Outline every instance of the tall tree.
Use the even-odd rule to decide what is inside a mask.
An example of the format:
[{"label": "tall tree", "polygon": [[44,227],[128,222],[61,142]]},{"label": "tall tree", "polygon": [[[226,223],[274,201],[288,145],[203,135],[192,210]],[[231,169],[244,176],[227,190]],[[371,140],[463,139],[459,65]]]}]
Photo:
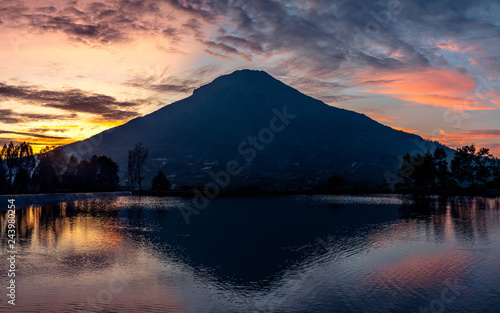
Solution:
[{"label": "tall tree", "polygon": [[495,158],[492,169],[492,174],[494,183],[498,189],[500,186],[500,160],[499,158]]},{"label": "tall tree", "polygon": [[19,154],[19,146],[14,144],[12,141],[8,145],[4,144],[4,145],[1,152],[2,156],[6,163],[7,167],[7,186],[9,191],[13,191],[13,186],[14,172]]},{"label": "tall tree", "polygon": [[5,162],[3,160],[3,156],[0,152],[0,193],[2,193],[5,191],[6,183],[6,173],[4,165]]},{"label": "tall tree", "polygon": [[488,151],[490,150],[486,148],[482,148],[476,153],[475,160],[475,174],[474,176],[477,182],[484,184],[493,178],[493,172],[495,165],[496,160],[494,156]]},{"label": "tall tree", "polygon": [[491,154],[487,148],[475,149],[477,148],[473,145],[457,148],[451,165],[453,177],[462,185],[485,185],[496,178],[495,177],[498,172],[498,159]]},{"label": "tall tree", "polygon": [[118,172],[119,168],[117,164],[112,160],[105,156],[101,156],[95,159],[96,164],[95,168],[96,186],[99,191],[112,191],[116,190],[119,181]]},{"label": "tall tree", "polygon": [[404,179],[404,183],[409,187],[420,188],[426,188],[433,187],[435,183],[436,178],[435,163],[434,157],[429,151],[424,155],[419,153],[415,156],[408,154],[404,155],[402,161],[402,165],[400,166],[399,173]]},{"label": "tall tree", "polygon": [[434,155],[434,160],[436,168],[436,172],[437,184],[440,188],[447,188],[451,186],[451,179],[450,181],[451,174],[449,170],[449,167],[447,159],[447,154],[444,148],[438,146],[434,152],[433,157]]},{"label": "tall tree", "polygon": [[118,172],[118,165],[108,157],[104,156],[97,157],[95,154],[89,161],[83,160],[78,164],[76,173],[77,179],[77,183],[74,190],[83,191],[112,191],[116,190],[119,181]]},{"label": "tall tree", "polygon": [[414,184],[416,188],[426,188],[433,187],[435,183],[436,176],[434,158],[430,151],[427,151],[425,155],[418,154],[415,159],[417,164],[414,168],[414,171],[410,177],[414,180]]},{"label": "tall tree", "polygon": [[59,191],[67,189],[63,180],[63,172],[67,166],[67,157],[62,149],[49,150],[51,151],[41,150],[46,152],[39,155],[39,163],[34,174],[34,180],[39,192],[50,192]]},{"label": "tall tree", "polygon": [[142,190],[142,182],[143,178],[141,172],[144,165],[148,157],[149,153],[148,149],[144,147],[142,143],[137,143],[133,149],[129,151],[128,156],[128,176],[129,188],[134,189],[136,184],[140,185],[139,186],[139,190]]},{"label": "tall tree", "polygon": [[16,168],[17,166],[17,172],[14,179],[13,187],[14,191],[23,193],[32,191],[33,186],[32,181],[32,172],[35,166],[36,162],[33,153],[33,149],[29,143],[24,142],[19,144],[17,150],[18,152]]},{"label": "tall tree", "polygon": [[476,160],[476,148],[473,144],[471,145],[457,148],[451,163],[451,167],[453,176],[460,184],[468,183],[470,184],[474,183],[475,168],[476,166],[475,162]]},{"label": "tall tree", "polygon": [[416,164],[416,162],[415,158],[411,155],[407,153],[407,154],[402,157],[402,163],[398,171],[399,174],[402,179],[402,182],[397,185],[402,185],[406,187],[410,187],[410,188],[414,187],[412,176],[414,172]]}]

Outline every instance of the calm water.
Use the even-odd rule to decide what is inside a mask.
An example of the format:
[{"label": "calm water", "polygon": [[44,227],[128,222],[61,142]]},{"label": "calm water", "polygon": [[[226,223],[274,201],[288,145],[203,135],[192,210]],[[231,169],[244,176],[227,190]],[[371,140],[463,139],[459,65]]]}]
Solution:
[{"label": "calm water", "polygon": [[[416,199],[410,196],[295,196],[288,197],[217,198],[187,225],[179,211],[191,202],[183,198],[122,197],[79,201],[41,207],[37,206],[17,211],[19,235],[18,240],[17,312],[348,312],[500,312],[500,199],[431,197]],[[7,251],[6,233],[7,211],[0,211],[0,220],[2,229],[1,250]],[[6,286],[6,258],[1,258],[0,269],[4,291]],[[8,311],[7,296],[1,296],[0,311]]]}]

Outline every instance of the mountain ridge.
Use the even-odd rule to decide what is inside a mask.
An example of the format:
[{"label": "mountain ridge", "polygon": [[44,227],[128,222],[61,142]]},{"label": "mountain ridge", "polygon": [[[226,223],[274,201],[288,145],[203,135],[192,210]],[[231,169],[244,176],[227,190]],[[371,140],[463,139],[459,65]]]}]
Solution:
[{"label": "mountain ridge", "polygon": [[[210,180],[210,173],[222,170],[226,162],[236,160],[243,168],[242,173],[232,179],[232,185],[243,186],[247,185],[296,186],[313,185],[322,181],[334,172],[340,173],[350,182],[375,185],[383,182],[385,171],[395,172],[400,162],[400,156],[419,149],[417,141],[431,147],[437,144],[425,140],[419,136],[392,129],[360,113],[327,105],[323,102],[306,95],[276,79],[263,71],[239,70],[227,75],[220,76],[208,84],[195,89],[190,96],[83,141],[62,147],[68,152],[78,154],[80,158],[85,154],[78,150],[78,146],[92,146],[86,153],[106,155],[117,161],[122,172],[122,182],[125,178],[128,151],[138,142],[142,142],[150,151],[150,160],[147,165],[145,184],[161,169],[178,185],[202,185]],[[272,141],[259,151],[252,162],[238,152],[238,147],[252,136],[258,136],[262,130],[268,128],[276,110],[298,116],[280,132],[274,133]]]}]

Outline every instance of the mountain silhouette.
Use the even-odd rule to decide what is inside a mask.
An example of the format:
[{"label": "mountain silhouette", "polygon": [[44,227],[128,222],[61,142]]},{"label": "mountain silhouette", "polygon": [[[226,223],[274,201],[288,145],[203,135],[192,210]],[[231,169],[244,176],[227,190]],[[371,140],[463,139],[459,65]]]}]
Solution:
[{"label": "mountain silhouette", "polygon": [[435,144],[415,135],[392,129],[377,122],[362,114],[334,107],[306,95],[274,78],[264,71],[241,70],[222,76],[210,83],[195,90],[191,96],[166,106],[144,117],[140,117],[81,142],[76,142],[62,148],[68,153],[105,155],[116,161],[120,165],[122,182],[126,177],[128,151],[138,142],[142,142],[151,154],[144,173],[145,179],[144,186],[150,186],[150,181],[161,168],[175,185],[203,185],[211,181],[214,174],[226,169],[227,162],[234,160],[239,166],[239,174],[232,176],[229,188],[245,186],[280,187],[304,187],[323,182],[335,172],[342,176],[348,182],[373,185],[383,184],[387,171],[396,173],[402,155],[417,150],[423,153]]}]

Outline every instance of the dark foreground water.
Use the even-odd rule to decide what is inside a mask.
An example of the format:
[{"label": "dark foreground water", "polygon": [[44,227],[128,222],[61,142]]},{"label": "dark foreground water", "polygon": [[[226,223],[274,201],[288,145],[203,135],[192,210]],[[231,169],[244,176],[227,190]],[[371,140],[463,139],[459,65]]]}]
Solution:
[{"label": "dark foreground water", "polygon": [[[341,312],[500,312],[500,199],[431,197],[415,199],[411,196],[386,196],[307,196],[239,198],[217,198],[197,215],[192,215],[188,226],[179,211],[189,205],[190,200],[181,198],[123,197],[68,202],[47,206],[35,206],[17,211],[18,246],[15,308],[7,304],[7,260],[3,256],[0,262],[0,274],[3,292],[0,303],[1,312]],[[2,236],[1,243],[2,255],[8,250],[6,237],[7,211],[0,211]]]}]

